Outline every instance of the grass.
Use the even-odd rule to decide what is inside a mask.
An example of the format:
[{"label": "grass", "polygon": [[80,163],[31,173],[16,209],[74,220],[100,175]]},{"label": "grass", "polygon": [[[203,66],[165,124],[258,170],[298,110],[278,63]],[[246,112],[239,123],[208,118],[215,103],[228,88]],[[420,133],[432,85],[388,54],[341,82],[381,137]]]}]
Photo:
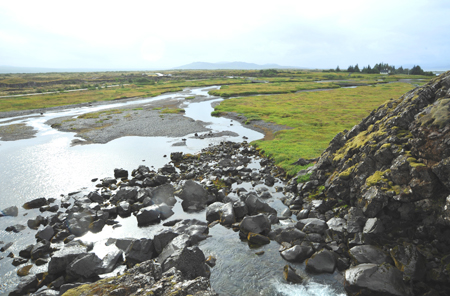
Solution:
[{"label": "grass", "polygon": [[391,98],[396,98],[413,88],[411,84],[401,83],[391,83],[372,86],[364,86],[356,88],[337,89],[324,92],[309,92],[290,94],[233,98],[224,101],[214,109],[216,113],[225,112],[236,112],[250,118],[257,118],[278,124],[292,127],[292,129],[280,131],[274,134],[273,140],[267,141],[261,140],[254,142],[269,156],[273,157],[276,163],[285,169],[289,174],[293,175],[304,167],[292,165],[299,157],[308,158],[318,157],[337,133],[352,127],[378,106]]}]

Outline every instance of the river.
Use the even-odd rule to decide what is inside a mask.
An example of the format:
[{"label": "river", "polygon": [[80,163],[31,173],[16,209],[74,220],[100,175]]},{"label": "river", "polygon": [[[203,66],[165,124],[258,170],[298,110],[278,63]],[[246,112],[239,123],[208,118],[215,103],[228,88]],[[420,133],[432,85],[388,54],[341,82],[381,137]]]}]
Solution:
[{"label": "river", "polygon": [[[0,119],[0,126],[15,123],[24,123],[35,128],[38,132],[34,138],[14,141],[0,141],[0,170],[2,174],[0,181],[0,209],[15,205],[19,207],[19,217],[0,217],[0,242],[15,242],[6,252],[0,254],[0,275],[1,279],[0,295],[6,295],[19,281],[15,268],[11,263],[12,259],[6,256],[11,252],[16,254],[27,245],[35,243],[34,235],[35,231],[28,228],[18,233],[6,232],[5,227],[16,224],[26,224],[27,220],[41,213],[37,210],[25,210],[21,207],[23,203],[38,197],[55,198],[77,191],[87,192],[95,188],[91,179],[113,176],[113,168],[123,168],[131,171],[142,164],[158,168],[169,162],[170,158],[164,156],[174,152],[195,153],[212,144],[218,144],[223,140],[239,142],[244,135],[250,141],[261,139],[263,135],[229,119],[211,116],[211,103],[223,99],[207,95],[208,91],[217,87],[187,89],[182,92],[165,94],[157,97],[92,107],[82,107],[66,109],[62,111]],[[221,295],[345,295],[338,274],[311,277],[301,285],[287,284],[282,278],[282,268],[286,263],[278,253],[278,244],[274,242],[261,248],[265,253],[263,257],[259,257],[231,230],[218,225],[210,230],[211,237],[201,243],[200,248],[208,255],[214,255],[218,260],[217,266],[212,269],[211,280],[214,289]],[[197,139],[192,135],[185,135],[187,146],[171,146],[175,143],[180,142],[182,138],[158,137],[123,137],[104,144],[95,144],[76,146],[71,146],[75,133],[59,132],[44,123],[49,119],[65,116],[77,116],[85,113],[143,103],[176,98],[184,101],[185,116],[208,123],[207,127],[214,132],[231,131],[240,135],[214,138]],[[132,237],[147,236],[158,231],[159,227],[147,228],[136,228],[135,217],[119,220],[123,226],[114,230],[106,227],[100,234],[87,234],[81,239],[95,242],[95,251],[100,254],[105,251],[104,242],[108,238]],[[179,202],[175,207],[176,217],[205,219],[205,213],[187,214],[182,212]],[[199,102],[190,102],[184,98],[194,96],[208,96],[210,100]],[[40,272],[46,268],[33,266],[31,272]],[[282,203],[275,200],[272,206],[282,209]],[[293,264],[300,270],[304,270],[304,264]],[[271,187],[271,193],[276,197],[278,193]]]}]

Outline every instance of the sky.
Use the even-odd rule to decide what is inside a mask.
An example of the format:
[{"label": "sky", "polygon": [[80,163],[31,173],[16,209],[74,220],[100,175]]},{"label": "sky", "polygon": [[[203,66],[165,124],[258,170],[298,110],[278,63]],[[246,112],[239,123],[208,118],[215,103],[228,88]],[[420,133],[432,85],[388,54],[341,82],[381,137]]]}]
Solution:
[{"label": "sky", "polygon": [[230,62],[237,61],[260,64],[277,64],[285,66],[326,69],[339,67],[344,70],[350,65],[367,66],[382,62],[397,66],[409,67],[419,65],[426,70],[450,70],[450,1],[446,0],[351,0],[331,1],[325,0],[257,1],[247,0],[207,1],[185,0],[159,1],[149,0],[105,1],[101,0],[57,1],[14,1],[0,0],[0,66],[64,68],[141,69],[167,69],[195,62]]}]

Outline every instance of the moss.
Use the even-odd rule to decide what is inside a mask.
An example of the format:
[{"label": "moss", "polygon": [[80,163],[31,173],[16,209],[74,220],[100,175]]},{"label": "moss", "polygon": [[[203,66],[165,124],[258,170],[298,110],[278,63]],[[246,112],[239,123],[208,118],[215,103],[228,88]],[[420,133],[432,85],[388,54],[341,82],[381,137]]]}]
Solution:
[{"label": "moss", "polygon": [[350,177],[354,170],[356,165],[355,165],[351,167],[350,167],[344,171],[339,174],[338,177],[342,180],[346,180],[350,179]]},{"label": "moss", "polygon": [[309,181],[310,180],[310,176],[313,174],[309,173],[298,177],[297,180],[297,184],[300,183],[304,183]]},{"label": "moss", "polygon": [[412,157],[408,157],[407,160],[409,162],[410,166],[415,168],[418,167],[425,167],[426,165],[422,163],[418,163],[416,159],[417,158]]},{"label": "moss", "polygon": [[387,149],[391,148],[391,144],[389,143],[385,143],[387,144],[383,144],[380,148],[381,149]]},{"label": "moss", "polygon": [[377,171],[372,175],[366,179],[366,185],[368,186],[372,186],[376,185],[380,182],[388,183],[388,179],[387,178],[383,178],[384,176],[384,174],[390,173],[390,169],[387,170],[382,172],[383,171]]},{"label": "moss", "polygon": [[429,112],[429,113],[419,117],[418,121],[422,126],[426,125],[433,126],[439,126],[439,128],[441,128],[445,126],[449,121],[450,123],[450,114],[449,110],[450,104],[450,99],[441,99],[433,105],[433,106]]}]

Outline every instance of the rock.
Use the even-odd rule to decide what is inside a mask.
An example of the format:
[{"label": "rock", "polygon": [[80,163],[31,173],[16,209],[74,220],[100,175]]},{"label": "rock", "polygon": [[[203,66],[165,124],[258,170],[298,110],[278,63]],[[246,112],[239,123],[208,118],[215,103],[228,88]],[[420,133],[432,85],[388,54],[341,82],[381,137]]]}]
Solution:
[{"label": "rock", "polygon": [[19,277],[23,277],[28,275],[30,271],[30,270],[33,266],[33,264],[31,264],[26,266],[25,266],[17,270],[17,274]]},{"label": "rock", "polygon": [[138,187],[128,186],[124,186],[126,187],[121,187],[116,193],[115,195],[111,197],[111,203],[115,205],[118,203],[123,202],[133,203],[137,201],[138,189]]},{"label": "rock", "polygon": [[289,265],[285,265],[283,274],[284,276],[284,278],[287,282],[299,284],[302,283],[303,280],[301,276],[297,274],[296,270]]},{"label": "rock", "polygon": [[243,201],[236,201],[234,202],[233,203],[233,209],[235,216],[236,220],[239,220],[246,216],[248,213],[248,209],[246,205]]},{"label": "rock", "polygon": [[126,201],[122,201],[118,203],[118,208],[117,208],[119,216],[124,217],[128,217],[129,215],[130,217],[131,211],[130,203]]},{"label": "rock", "polygon": [[334,217],[327,221],[327,224],[328,228],[336,232],[341,233],[343,233],[345,229],[346,231],[347,226],[347,222],[346,220],[342,218],[338,218]]},{"label": "rock", "polygon": [[130,246],[136,239],[132,238],[124,238],[122,239],[117,239],[115,243],[116,247],[123,251],[126,251]]},{"label": "rock", "polygon": [[20,251],[19,252],[19,256],[23,257],[24,258],[30,259],[31,257],[31,252],[34,246],[35,245],[28,245],[26,248]]},{"label": "rock", "polygon": [[36,230],[41,225],[46,225],[47,223],[47,219],[42,216],[38,215],[35,219],[29,219],[27,222],[28,227]]},{"label": "rock", "polygon": [[179,198],[183,200],[182,205],[184,212],[194,212],[199,211],[205,208],[208,200],[208,192],[199,184],[191,180],[186,180],[182,186],[181,190],[177,194]]},{"label": "rock", "polygon": [[17,225],[10,226],[5,229],[5,231],[10,232],[18,233],[26,228],[26,226],[19,224],[15,224]]},{"label": "rock", "polygon": [[272,214],[277,214],[276,210],[272,208],[267,204],[266,203],[261,201],[255,193],[251,192],[246,197],[244,202],[247,207],[248,211],[249,214],[254,215],[255,215],[262,212]]},{"label": "rock", "polygon": [[189,236],[189,240],[191,244],[196,244],[201,241],[207,238],[209,231],[208,223],[194,219],[187,219],[179,222],[174,225],[173,231],[179,234],[186,234]]},{"label": "rock", "polygon": [[270,243],[270,239],[267,237],[260,234],[250,232],[247,237],[247,239],[250,244],[259,245],[263,245],[268,244]]},{"label": "rock", "polygon": [[25,203],[22,207],[26,209],[30,209],[39,208],[43,206],[48,204],[47,200],[43,197],[42,198],[38,198],[31,201]]},{"label": "rock", "polygon": [[143,262],[152,259],[154,256],[155,252],[152,239],[141,238],[140,240],[134,240],[125,252],[126,256],[127,265],[130,267],[135,265],[135,264]]},{"label": "rock", "polygon": [[390,263],[391,259],[389,255],[384,252],[381,248],[375,246],[369,245],[363,245],[359,246],[356,246],[350,249],[349,253],[355,262],[355,264],[369,263],[380,264],[385,263]]},{"label": "rock", "polygon": [[19,283],[14,290],[9,293],[10,296],[21,296],[36,291],[38,283],[38,281],[35,275],[27,275],[29,276],[22,277]]},{"label": "rock", "polygon": [[248,216],[244,217],[244,218],[239,225],[240,231],[247,237],[248,233],[252,232],[264,235],[266,235],[270,232],[271,228],[271,225],[269,220],[266,216],[262,214],[257,214],[259,215],[252,216]]},{"label": "rock", "polygon": [[306,264],[306,268],[304,269],[308,272],[313,273],[322,273],[326,272],[329,273],[333,273],[335,269],[336,265],[336,260],[335,256],[333,252],[325,249],[322,250],[313,254],[311,258],[307,259]]},{"label": "rock", "polygon": [[112,272],[118,263],[123,261],[123,252],[120,250],[115,250],[110,252],[104,256],[101,263],[99,267],[96,271],[100,274],[108,273]]},{"label": "rock", "polygon": [[79,286],[85,284],[83,283],[69,283],[61,285],[60,290],[60,294],[58,295],[62,295],[66,292],[71,289],[74,289]]},{"label": "rock", "polygon": [[50,241],[54,235],[55,233],[55,232],[52,226],[48,225],[45,228],[40,231],[39,230],[35,236],[35,237],[38,241],[42,240],[46,241]]},{"label": "rock", "polygon": [[174,267],[178,270],[180,270],[184,277],[188,279],[194,279],[200,276],[203,277],[209,277],[209,273],[207,267],[205,263],[205,257],[202,251],[198,247],[194,246],[195,247],[185,247],[176,251],[167,258],[162,264],[162,270],[166,271]]},{"label": "rock", "polygon": [[88,229],[93,233],[97,233],[101,232],[106,223],[106,221],[101,219],[99,219],[94,221],[89,225]]},{"label": "rock", "polygon": [[236,216],[235,218],[233,203],[229,202],[230,203],[227,203],[221,207],[220,216],[220,223],[223,225],[230,225],[236,222]]},{"label": "rock", "polygon": [[12,206],[7,208],[6,208],[1,211],[0,212],[0,217],[3,216],[10,216],[17,217],[18,215],[18,210],[17,206]]},{"label": "rock", "polygon": [[363,198],[365,203],[362,209],[365,215],[370,218],[374,218],[388,203],[388,199],[383,191],[374,186],[373,186],[369,188],[369,190],[362,196]]},{"label": "rock", "polygon": [[10,243],[7,243],[1,248],[0,249],[1,252],[4,252],[9,249],[9,246],[10,248],[13,244],[13,242],[8,242]]},{"label": "rock", "polygon": [[119,178],[123,178],[127,179],[128,177],[128,171],[121,168],[120,169],[116,168],[115,170],[114,168],[114,178],[118,179]]},{"label": "rock", "polygon": [[17,266],[25,263],[28,262],[28,259],[23,258],[19,257],[15,257],[12,262],[13,267],[14,266]]},{"label": "rock", "polygon": [[156,204],[159,204],[164,203],[170,206],[174,206],[176,202],[176,200],[174,196],[175,189],[174,188],[171,184],[165,184],[155,187],[151,192],[151,197],[152,201]]},{"label": "rock", "polygon": [[290,262],[296,262],[301,263],[312,256],[314,252],[313,248],[309,246],[304,246],[296,245],[291,248],[285,250],[280,253],[283,258],[284,259]]},{"label": "rock", "polygon": [[159,223],[160,221],[160,215],[159,208],[157,205],[153,205],[148,207],[144,208],[141,209],[136,216],[138,222],[138,226],[144,226],[152,224]]},{"label": "rock", "polygon": [[211,256],[209,256],[206,260],[206,264],[211,267],[214,267],[216,264],[217,259],[215,257]]},{"label": "rock", "polygon": [[404,276],[408,279],[415,281],[422,281],[424,278],[427,269],[425,257],[421,254],[413,244],[408,243],[404,242],[403,245],[399,245],[393,248],[390,253],[395,262],[395,266],[400,270],[404,272]]},{"label": "rock", "polygon": [[396,268],[388,264],[376,265],[378,264],[361,264],[344,271],[344,285],[347,292],[351,295],[372,295],[401,296],[410,295],[403,281],[401,272]]},{"label": "rock", "polygon": [[39,242],[35,245],[33,247],[31,251],[31,259],[35,260],[42,257],[51,251],[50,247],[50,243],[47,241],[43,241],[45,242]]},{"label": "rock", "polygon": [[363,229],[363,233],[366,234],[379,234],[383,232],[384,230],[384,228],[382,222],[377,218],[369,218],[366,222],[364,227]]},{"label": "rock", "polygon": [[87,197],[93,202],[102,203],[104,202],[104,198],[96,191],[93,191],[89,193]]},{"label": "rock", "polygon": [[178,233],[177,233],[172,230],[164,230],[154,236],[153,240],[154,248],[157,254],[160,254],[165,247],[170,242],[176,237],[180,234]]},{"label": "rock", "polygon": [[295,241],[299,240],[303,240],[306,236],[306,234],[298,229],[294,227],[289,227],[284,229],[280,228],[275,234],[273,239],[279,243],[285,242],[292,243]]},{"label": "rock", "polygon": [[297,228],[301,230],[306,233],[316,233],[323,234],[328,227],[325,221],[315,218],[309,218],[305,219],[302,219],[297,222],[295,226]]},{"label": "rock", "polygon": [[84,246],[79,245],[75,246],[67,246],[52,254],[48,267],[48,273],[52,275],[59,275],[66,270],[67,266],[74,260],[79,257],[85,255],[87,252],[87,248]]},{"label": "rock", "polygon": [[81,256],[74,260],[67,266],[66,273],[70,276],[75,279],[82,278],[90,278],[97,274],[98,270],[101,268],[102,260],[94,253],[89,253]]},{"label": "rock", "polygon": [[213,203],[207,207],[206,212],[206,220],[210,223],[217,220],[220,220],[220,217],[222,206],[225,204],[221,202],[215,202]]},{"label": "rock", "polygon": [[297,219],[299,220],[303,219],[308,218],[308,217],[310,210],[308,209],[302,209],[297,215]]},{"label": "rock", "polygon": [[366,222],[367,218],[365,218],[363,213],[361,209],[355,207],[351,207],[348,212],[347,225],[347,231],[349,234],[361,232]]}]

